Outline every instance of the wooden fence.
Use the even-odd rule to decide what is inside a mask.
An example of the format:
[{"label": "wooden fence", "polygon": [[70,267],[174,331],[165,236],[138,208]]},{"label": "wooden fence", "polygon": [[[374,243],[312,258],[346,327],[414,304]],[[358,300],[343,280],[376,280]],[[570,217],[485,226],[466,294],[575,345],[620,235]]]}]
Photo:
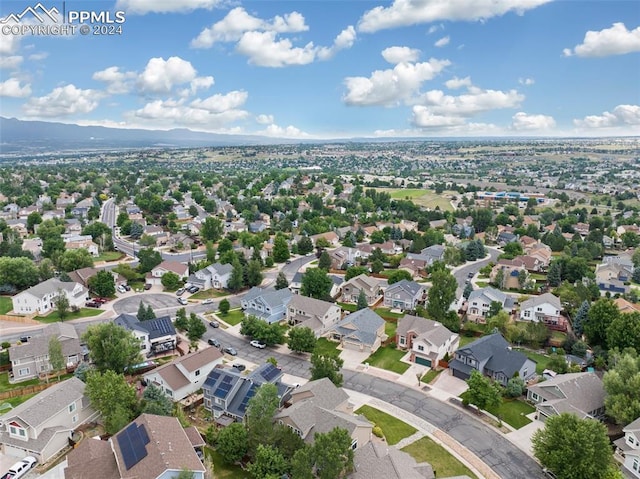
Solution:
[{"label": "wooden fence", "polygon": [[33,316],[29,316],[11,315],[3,314],[5,315],[0,315],[0,321],[9,321],[24,324],[34,325],[37,324],[41,324],[41,323],[33,319]]},{"label": "wooden fence", "polygon": [[51,382],[48,384],[40,384],[36,385],[28,386],[21,388],[14,389],[0,393],[0,401],[11,398],[26,395],[37,393],[42,391],[57,383],[55,382]]}]

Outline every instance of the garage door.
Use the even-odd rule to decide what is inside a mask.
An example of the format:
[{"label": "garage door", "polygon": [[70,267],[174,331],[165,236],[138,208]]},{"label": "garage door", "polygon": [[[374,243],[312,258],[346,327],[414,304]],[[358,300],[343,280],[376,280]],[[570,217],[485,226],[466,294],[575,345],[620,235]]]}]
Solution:
[{"label": "garage door", "polygon": [[454,377],[465,380],[469,379],[469,376],[465,374],[465,373],[461,371],[456,369],[452,369],[453,375]]},{"label": "garage door", "polygon": [[426,366],[431,367],[432,363],[430,359],[429,359],[418,357],[415,358],[415,363],[418,364]]}]

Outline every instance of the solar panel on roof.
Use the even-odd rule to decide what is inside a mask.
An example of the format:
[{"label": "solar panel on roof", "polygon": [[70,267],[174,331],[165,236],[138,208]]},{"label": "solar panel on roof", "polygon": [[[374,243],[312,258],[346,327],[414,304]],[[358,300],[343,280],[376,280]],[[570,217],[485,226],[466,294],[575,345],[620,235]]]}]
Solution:
[{"label": "solar panel on roof", "polygon": [[261,376],[267,381],[271,381],[276,377],[278,376],[280,372],[274,365],[270,364],[261,372]]},{"label": "solar panel on roof", "polygon": [[245,412],[248,406],[248,403],[253,396],[254,396],[257,389],[257,385],[253,384],[250,389],[249,389],[238,409],[242,412]]},{"label": "solar panel on roof", "polygon": [[118,444],[127,470],[133,467],[141,460],[147,456],[146,444],[150,442],[147,432],[143,424],[139,428],[137,424],[133,423],[117,436]]},{"label": "solar panel on roof", "polygon": [[143,424],[139,426],[138,430],[141,437],[142,441],[145,445],[149,443],[150,439],[146,430],[146,428],[144,424]]},{"label": "solar panel on roof", "polygon": [[220,372],[216,371],[212,371],[209,375],[209,376],[212,380],[217,381],[219,378],[221,374]]}]

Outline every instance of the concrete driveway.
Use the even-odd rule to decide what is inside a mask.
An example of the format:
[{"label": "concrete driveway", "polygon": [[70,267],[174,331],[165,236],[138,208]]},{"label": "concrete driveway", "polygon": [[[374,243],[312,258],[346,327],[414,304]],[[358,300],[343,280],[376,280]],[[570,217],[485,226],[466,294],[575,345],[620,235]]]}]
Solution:
[{"label": "concrete driveway", "polygon": [[430,391],[430,395],[435,396],[445,401],[450,397],[457,397],[468,389],[466,382],[453,376],[450,369],[446,369],[441,373],[431,385],[432,390]]},{"label": "concrete driveway", "polygon": [[535,431],[545,426],[543,422],[535,419],[536,412],[533,412],[526,416],[533,421],[532,422],[513,432],[506,434],[506,437],[519,448],[533,458],[532,446],[531,439]]}]

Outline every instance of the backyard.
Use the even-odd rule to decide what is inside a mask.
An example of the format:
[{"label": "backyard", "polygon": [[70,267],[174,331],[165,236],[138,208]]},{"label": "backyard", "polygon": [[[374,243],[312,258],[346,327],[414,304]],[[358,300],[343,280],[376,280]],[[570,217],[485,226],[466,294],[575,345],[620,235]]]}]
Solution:
[{"label": "backyard", "polygon": [[398,350],[389,346],[381,347],[363,362],[367,363],[371,366],[391,371],[402,375],[410,366],[409,364],[401,362],[401,358],[407,353],[403,351]]},{"label": "backyard", "polygon": [[377,409],[367,405],[364,405],[354,412],[364,415],[368,420],[381,428],[386,440],[389,445],[394,445],[403,439],[412,435],[417,432],[417,429],[404,422],[399,420],[388,414]]},{"label": "backyard", "polygon": [[5,314],[13,309],[12,301],[11,297],[1,296],[0,299],[0,314]]},{"label": "backyard", "polygon": [[405,452],[411,455],[417,463],[425,462],[429,463],[432,467],[438,473],[438,477],[468,476],[473,479],[478,479],[471,471],[453,456],[443,447],[428,437],[424,437],[401,449]]},{"label": "backyard", "polygon": [[514,350],[520,351],[524,354],[530,359],[536,362],[536,372],[538,375],[542,375],[543,371],[548,368],[548,364],[551,360],[548,356],[541,354],[525,349],[514,348]]}]

